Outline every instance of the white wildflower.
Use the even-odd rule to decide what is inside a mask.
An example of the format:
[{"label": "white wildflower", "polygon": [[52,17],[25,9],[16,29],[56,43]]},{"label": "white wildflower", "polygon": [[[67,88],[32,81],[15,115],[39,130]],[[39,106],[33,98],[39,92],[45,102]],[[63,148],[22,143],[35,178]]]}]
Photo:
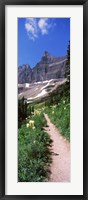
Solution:
[{"label": "white wildflower", "polygon": [[53,105],[52,108],[56,108],[56,105]]},{"label": "white wildflower", "polygon": [[28,124],[27,122],[26,127],[29,128],[29,123]]},{"label": "white wildflower", "polygon": [[32,128],[34,131],[35,127],[35,126],[33,126]]},{"label": "white wildflower", "polygon": [[34,126],[34,120],[29,120],[29,126],[32,127]]}]

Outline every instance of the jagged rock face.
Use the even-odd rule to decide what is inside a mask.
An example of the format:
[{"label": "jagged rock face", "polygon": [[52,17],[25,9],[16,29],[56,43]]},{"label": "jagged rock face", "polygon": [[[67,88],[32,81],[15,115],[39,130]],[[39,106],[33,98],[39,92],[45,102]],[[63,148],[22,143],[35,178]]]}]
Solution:
[{"label": "jagged rock face", "polygon": [[64,73],[66,62],[66,56],[60,57],[50,56],[48,52],[46,51],[42,57],[39,63],[37,63],[35,67],[32,70],[29,65],[24,65],[18,68],[18,83],[29,83],[43,81],[47,80],[60,78],[64,78]]},{"label": "jagged rock face", "polygon": [[31,82],[31,69],[29,65],[27,64],[28,65],[23,65],[18,68],[18,83],[27,83]]}]

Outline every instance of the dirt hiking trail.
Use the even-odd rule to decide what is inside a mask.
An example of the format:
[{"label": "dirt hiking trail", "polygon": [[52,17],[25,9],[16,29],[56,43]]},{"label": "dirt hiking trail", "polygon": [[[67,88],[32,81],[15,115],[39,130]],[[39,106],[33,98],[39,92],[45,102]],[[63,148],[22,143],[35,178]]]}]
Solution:
[{"label": "dirt hiking trail", "polygon": [[52,156],[52,163],[50,169],[51,172],[50,177],[48,181],[49,182],[70,182],[70,143],[60,134],[58,130],[54,125],[55,124],[52,124],[47,114],[44,113],[44,116],[47,122],[48,127],[44,127],[45,130],[50,136],[53,141],[52,146],[51,148],[53,153]]}]

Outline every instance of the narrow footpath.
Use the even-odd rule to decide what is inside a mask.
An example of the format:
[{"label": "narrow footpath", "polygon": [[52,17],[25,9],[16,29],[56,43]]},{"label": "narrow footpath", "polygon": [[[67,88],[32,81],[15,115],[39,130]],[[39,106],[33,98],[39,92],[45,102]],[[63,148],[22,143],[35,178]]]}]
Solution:
[{"label": "narrow footpath", "polygon": [[55,126],[56,125],[52,124],[47,114],[44,113],[44,116],[47,122],[48,127],[44,127],[45,130],[50,136],[53,141],[52,145],[52,149],[51,147],[53,153],[52,156],[52,162],[50,170],[51,170],[51,174],[49,179],[48,182],[70,182],[70,143],[60,134],[58,130]]}]

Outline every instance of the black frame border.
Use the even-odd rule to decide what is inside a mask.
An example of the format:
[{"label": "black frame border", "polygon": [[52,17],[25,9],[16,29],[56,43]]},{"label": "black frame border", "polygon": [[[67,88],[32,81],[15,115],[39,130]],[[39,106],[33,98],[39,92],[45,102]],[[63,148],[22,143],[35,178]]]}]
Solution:
[{"label": "black frame border", "polygon": [[[87,121],[88,117],[88,103],[87,105],[88,99],[88,55],[87,57],[88,49],[88,0],[0,0],[0,93],[0,130],[1,128],[0,135],[0,199],[5,200],[5,199],[9,200],[13,200],[18,199],[16,200],[27,199],[34,199],[38,200],[43,199],[45,200],[50,199],[55,200],[53,199],[66,200],[87,200],[88,198],[88,170],[87,172],[88,166],[88,161],[87,157],[88,149],[88,133],[87,135],[88,129],[88,125]],[[83,195],[53,195],[55,196],[47,195],[42,195],[44,196],[38,195],[5,195],[5,5],[83,5]]]}]

